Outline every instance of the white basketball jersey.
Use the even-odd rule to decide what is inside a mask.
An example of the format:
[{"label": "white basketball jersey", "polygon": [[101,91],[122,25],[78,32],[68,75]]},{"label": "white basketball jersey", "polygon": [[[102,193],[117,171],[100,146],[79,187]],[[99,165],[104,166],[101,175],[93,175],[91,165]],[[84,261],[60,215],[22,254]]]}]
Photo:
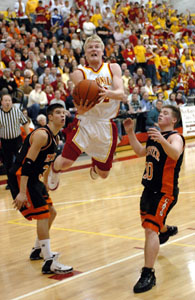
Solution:
[{"label": "white basketball jersey", "polygon": [[[89,111],[82,115],[77,115],[78,119],[82,119],[86,117],[90,117],[98,119],[100,119],[103,121],[108,121],[116,117],[118,113],[120,102],[121,101],[110,99],[105,99],[104,102],[100,103],[96,105],[91,109]],[[96,71],[94,70],[90,67],[86,66],[82,66],[78,68],[78,69],[82,71],[84,78],[85,79],[94,80],[100,85],[104,87],[104,88],[113,89],[112,85],[113,79],[112,72],[108,63],[102,63],[101,67]]]}]

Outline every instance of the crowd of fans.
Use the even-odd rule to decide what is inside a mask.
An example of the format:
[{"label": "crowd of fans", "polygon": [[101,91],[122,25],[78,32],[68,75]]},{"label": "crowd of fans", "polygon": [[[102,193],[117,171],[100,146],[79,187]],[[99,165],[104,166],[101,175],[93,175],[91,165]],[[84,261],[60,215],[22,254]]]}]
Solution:
[{"label": "crowd of fans", "polygon": [[[121,67],[125,89],[127,97],[121,105],[119,116],[116,120],[120,138],[123,134],[121,119],[127,115],[135,116],[137,120],[135,131],[145,131],[148,126],[155,126],[157,122],[155,116],[153,124],[150,111],[153,110],[152,115],[156,116],[162,104],[185,105],[189,96],[193,96],[195,92],[195,16],[188,11],[184,14],[180,13],[169,3],[165,1],[159,2],[150,0],[146,3],[130,1],[112,1],[104,0],[102,5],[98,2],[79,0],[73,1],[73,6],[69,1],[57,0],[52,0],[48,3],[36,0],[28,0],[26,5],[20,0],[16,0],[13,12],[9,9],[5,12],[0,14],[0,92],[8,92],[13,98],[22,102],[21,107],[26,110],[34,125],[38,124],[37,118],[40,114],[45,116],[47,106],[53,98],[65,101],[67,120],[66,125],[73,120],[76,112],[73,102],[72,92],[74,87],[69,75],[79,66],[86,64],[83,50],[83,46],[87,37],[95,33],[101,37],[105,45],[104,62],[117,62]],[[18,88],[21,92],[18,96]]]}]

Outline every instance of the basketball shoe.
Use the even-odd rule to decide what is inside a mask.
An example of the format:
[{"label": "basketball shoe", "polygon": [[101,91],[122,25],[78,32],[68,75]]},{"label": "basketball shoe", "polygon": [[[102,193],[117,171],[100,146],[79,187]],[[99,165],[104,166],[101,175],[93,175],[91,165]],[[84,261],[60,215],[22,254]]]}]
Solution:
[{"label": "basketball shoe", "polygon": [[[42,256],[41,248],[37,248],[33,247],[30,254],[30,258],[29,256],[30,260],[34,261],[32,260],[39,260],[43,259],[43,254]],[[52,257],[53,259],[57,259],[59,256],[60,255],[59,252],[50,252],[52,253]]]},{"label": "basketball shoe", "polygon": [[167,224],[167,231],[159,234],[159,240],[160,244],[163,244],[168,241],[169,237],[172,236],[176,235],[178,232],[178,227],[174,226],[168,226]]},{"label": "basketball shoe", "polygon": [[135,285],[133,289],[134,293],[140,293],[145,292],[151,289],[152,289],[152,287],[156,285],[156,280],[155,273],[154,269],[150,269],[150,268],[143,267],[141,273],[141,275],[139,279]]},{"label": "basketball shoe", "polygon": [[96,180],[99,176],[95,170],[93,166],[90,168],[90,177],[94,180]]},{"label": "basketball shoe", "polygon": [[45,274],[53,274],[51,273],[60,274],[65,274],[70,272],[73,271],[73,267],[65,265],[64,265],[60,263],[54,259],[52,258],[48,258],[44,263],[42,267],[42,273]]},{"label": "basketball shoe", "polygon": [[49,189],[53,191],[57,189],[59,185],[60,175],[60,170],[59,172],[55,172],[53,168],[53,164],[52,164],[48,177],[48,185]]}]

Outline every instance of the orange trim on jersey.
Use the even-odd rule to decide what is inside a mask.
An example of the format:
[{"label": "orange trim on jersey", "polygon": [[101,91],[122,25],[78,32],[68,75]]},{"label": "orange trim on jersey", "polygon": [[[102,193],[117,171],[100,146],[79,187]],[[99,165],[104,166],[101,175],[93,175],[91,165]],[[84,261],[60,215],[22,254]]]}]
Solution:
[{"label": "orange trim on jersey", "polygon": [[[28,204],[26,208],[23,210],[21,212],[24,217],[29,220],[36,219],[42,219],[49,218],[50,216],[49,208],[48,205],[52,205],[53,204],[51,198],[48,197],[46,200],[46,202],[47,204],[37,208],[34,208],[28,189],[27,188],[27,192],[26,190]],[[18,186],[20,186],[21,176],[17,176]]]},{"label": "orange trim on jersey", "polygon": [[78,120],[77,127],[78,125],[77,130],[72,140],[72,141],[81,152],[84,152],[84,149],[75,141],[77,140],[75,140],[80,131],[79,124],[80,126],[80,120]]},{"label": "orange trim on jersey", "polygon": [[167,157],[163,170],[162,183],[162,185],[161,192],[169,194],[171,194],[173,193],[174,181],[175,168],[177,163],[177,161],[175,161],[169,157]]},{"label": "orange trim on jersey", "polygon": [[52,142],[52,137],[48,129],[44,128],[38,128],[37,130],[33,131],[29,139],[30,146],[32,144],[31,139],[32,135],[39,130],[45,130],[47,133],[48,131],[48,133],[50,137],[50,141],[48,145],[44,147],[42,147],[40,151],[46,150],[51,144]]},{"label": "orange trim on jersey", "polygon": [[111,69],[110,64],[108,64],[108,69],[111,77],[113,80],[113,74]]},{"label": "orange trim on jersey", "polygon": [[142,225],[145,228],[149,228],[153,230],[158,233],[162,228],[164,225],[164,219],[166,218],[168,210],[170,206],[174,200],[174,197],[167,194],[166,194],[164,195],[163,195],[158,205],[158,207],[155,215],[148,214],[145,212],[140,212],[141,215]]},{"label": "orange trim on jersey", "polygon": [[152,223],[148,222],[144,220],[143,224],[142,222],[142,227],[144,228],[148,228],[158,233],[160,231],[158,226]]},{"label": "orange trim on jersey", "polygon": [[[20,176],[22,172],[22,167],[21,167],[17,170],[16,175],[16,176]],[[24,161],[26,157],[25,157],[23,161]],[[18,179],[18,178],[17,177],[17,179]]]},{"label": "orange trim on jersey", "polygon": [[88,67],[86,66],[83,68],[85,68],[92,71],[93,73],[98,74],[100,72],[104,65],[104,63],[102,63],[102,64],[96,72],[92,67]]},{"label": "orange trim on jersey", "polygon": [[87,77],[85,73],[82,69],[78,68],[78,70],[82,72],[84,79],[87,79]]}]

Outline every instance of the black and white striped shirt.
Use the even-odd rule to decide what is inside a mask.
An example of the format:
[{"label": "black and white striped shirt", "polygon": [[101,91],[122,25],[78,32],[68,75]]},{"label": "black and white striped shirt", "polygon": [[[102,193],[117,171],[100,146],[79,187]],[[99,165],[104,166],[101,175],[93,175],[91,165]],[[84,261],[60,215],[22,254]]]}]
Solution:
[{"label": "black and white striped shirt", "polygon": [[10,111],[6,112],[1,109],[3,108],[0,108],[0,138],[7,139],[13,139],[18,137],[21,133],[20,127],[21,123],[23,125],[27,123],[27,119],[26,118],[20,110],[20,109],[16,107],[13,105]]}]

